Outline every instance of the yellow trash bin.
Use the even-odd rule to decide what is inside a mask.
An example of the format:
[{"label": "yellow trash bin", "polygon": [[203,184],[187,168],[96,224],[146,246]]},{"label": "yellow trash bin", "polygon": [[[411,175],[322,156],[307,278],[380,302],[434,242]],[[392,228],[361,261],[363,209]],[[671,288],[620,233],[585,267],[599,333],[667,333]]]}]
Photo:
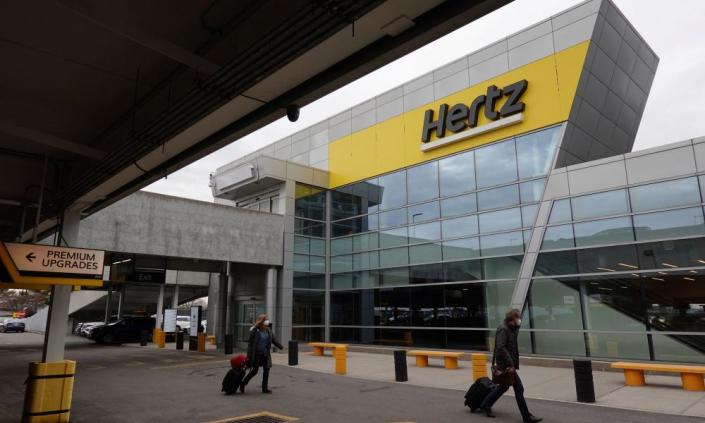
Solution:
[{"label": "yellow trash bin", "polygon": [[68,360],[53,362],[32,362],[29,366],[29,376],[26,383],[25,399],[22,423],[63,423],[69,421],[76,362]]}]

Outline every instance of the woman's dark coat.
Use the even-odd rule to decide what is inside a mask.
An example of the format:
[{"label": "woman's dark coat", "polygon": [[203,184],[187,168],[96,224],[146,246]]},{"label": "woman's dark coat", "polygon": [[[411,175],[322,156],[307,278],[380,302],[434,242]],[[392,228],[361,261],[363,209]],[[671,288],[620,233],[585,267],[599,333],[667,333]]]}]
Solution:
[{"label": "woman's dark coat", "polygon": [[[247,357],[250,365],[254,365],[255,361],[256,351],[256,347],[258,343],[261,331],[263,331],[258,326],[254,326],[250,331],[248,343]],[[272,367],[271,352],[272,343],[278,348],[283,350],[283,347],[276,339],[272,330],[268,328],[263,329],[269,332],[269,340],[266,349],[267,353],[267,362],[262,364],[270,368]]]}]

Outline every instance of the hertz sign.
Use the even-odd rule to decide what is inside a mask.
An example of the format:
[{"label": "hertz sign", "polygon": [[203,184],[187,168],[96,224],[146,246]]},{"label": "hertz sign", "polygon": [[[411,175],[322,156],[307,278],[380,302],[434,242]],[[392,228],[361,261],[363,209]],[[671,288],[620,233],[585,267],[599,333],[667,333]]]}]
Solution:
[{"label": "hertz sign", "polygon": [[[499,89],[495,84],[488,87],[485,95],[478,96],[468,105],[461,102],[450,107],[446,103],[439,106],[438,117],[434,120],[434,110],[430,109],[425,112],[421,139],[423,143],[421,149],[427,151],[455,142],[470,138],[499,128],[519,123],[523,120],[524,103],[520,101],[528,86],[528,81],[524,79]],[[478,127],[479,116],[481,112],[491,122]],[[496,111],[496,105],[503,96],[507,98],[503,105]],[[431,142],[431,137],[434,130],[438,140]],[[454,135],[446,136],[446,131],[454,132]]]}]

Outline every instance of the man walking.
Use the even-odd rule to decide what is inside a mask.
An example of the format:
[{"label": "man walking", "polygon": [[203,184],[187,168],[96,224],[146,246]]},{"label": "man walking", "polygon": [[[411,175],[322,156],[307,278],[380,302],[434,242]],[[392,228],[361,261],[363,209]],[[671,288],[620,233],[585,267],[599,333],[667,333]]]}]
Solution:
[{"label": "man walking", "polygon": [[[517,404],[524,422],[529,423],[537,423],[543,420],[534,416],[530,413],[523,394],[524,390],[521,380],[517,372],[519,368],[518,333],[521,323],[521,312],[517,309],[511,309],[506,313],[504,321],[498,328],[496,334],[495,349],[494,353],[497,367],[500,371],[505,371],[513,374],[513,387]],[[498,399],[508,390],[510,385],[499,385],[482,401],[481,408],[488,417],[495,417],[491,408]]]}]

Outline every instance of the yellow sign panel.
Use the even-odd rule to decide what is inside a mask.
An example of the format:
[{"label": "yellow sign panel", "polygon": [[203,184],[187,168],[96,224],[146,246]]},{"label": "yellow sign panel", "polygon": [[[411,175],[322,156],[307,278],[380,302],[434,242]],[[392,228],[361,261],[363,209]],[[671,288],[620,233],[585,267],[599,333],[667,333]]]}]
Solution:
[{"label": "yellow sign panel", "polygon": [[[582,43],[493,78],[375,125],[329,143],[329,164],[330,186],[336,187],[465,150],[558,123],[568,119],[587,51],[589,42]],[[475,98],[486,93],[487,87],[493,85],[504,87],[520,80],[528,80],[528,87],[520,100],[526,105],[521,121],[515,124],[496,128],[473,137],[426,151],[422,150],[422,136],[425,112],[430,109],[438,111],[441,104],[469,103]],[[480,113],[477,128],[493,122]],[[434,130],[430,142],[437,141]],[[504,103],[497,103],[498,109]]]}]

